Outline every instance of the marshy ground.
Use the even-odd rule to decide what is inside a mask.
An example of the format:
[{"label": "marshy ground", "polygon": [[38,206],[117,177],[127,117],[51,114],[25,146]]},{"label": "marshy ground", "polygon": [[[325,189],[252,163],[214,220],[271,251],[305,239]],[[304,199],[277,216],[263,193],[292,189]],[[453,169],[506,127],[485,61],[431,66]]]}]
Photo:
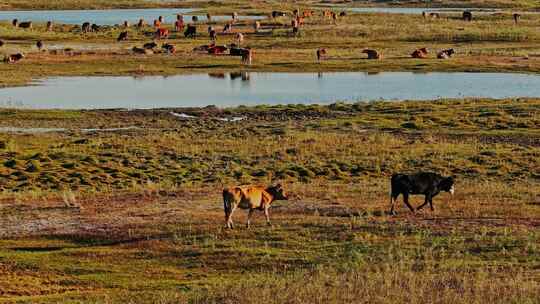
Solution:
[{"label": "marshy ground", "polygon": [[[540,99],[515,99],[499,100],[477,99],[359,103],[355,104],[262,106],[256,107],[135,110],[39,110],[0,109],[0,303],[494,303],[539,303],[540,291]],[[82,75],[159,75],[245,71],[516,71],[534,73],[540,70],[540,14],[524,13],[516,26],[509,11],[478,14],[473,22],[462,22],[456,12],[431,21],[415,15],[349,14],[335,24],[321,17],[308,18],[299,37],[291,37],[288,18],[262,21],[262,27],[277,27],[266,34],[251,33],[252,23],[240,21],[235,30],[247,33],[245,44],[255,48],[254,65],[241,66],[238,58],[192,53],[193,47],[208,43],[205,24],[199,24],[200,38],[186,39],[173,34],[168,41],[177,45],[177,55],[134,56],[128,50],[151,40],[144,32],[131,29],[128,42],[115,43],[120,27],[110,27],[101,32],[82,34],[70,25],[56,25],[54,32],[46,32],[42,23],[32,30],[14,29],[7,23],[0,24],[0,36],[5,42],[1,54],[23,51],[28,55],[20,64],[0,64],[0,86],[24,85],[36,77]],[[426,170],[457,176],[456,195],[441,194],[434,199],[435,212],[426,209],[413,215],[400,203],[397,216],[389,216],[389,178],[393,173]],[[222,186],[237,184],[265,184],[280,181],[292,195],[289,201],[276,202],[271,211],[273,226],[267,227],[261,214],[257,214],[250,230],[242,227],[247,215],[241,211],[235,214],[236,230],[225,230],[221,198]],[[0,8],[13,9],[111,8],[168,6],[150,1],[5,1]],[[217,14],[240,13],[266,15],[274,9],[290,10],[292,6],[275,2],[233,1],[217,9],[211,2],[195,1],[182,4]],[[449,60],[407,58],[419,46],[436,50],[453,46],[459,53]],[[535,9],[535,1],[466,1],[467,6]],[[360,50],[366,47],[382,50],[385,60],[362,60]],[[325,46],[330,57],[320,64],[315,63],[315,49]],[[38,52],[34,46],[38,38],[44,41],[47,52]],[[234,37],[222,35],[217,43],[231,43]],[[73,49],[52,55],[50,49]],[[419,205],[423,198],[414,196],[413,203]],[[239,122],[222,120],[241,116]],[[446,5],[463,6],[458,0]]]},{"label": "marshy ground", "polygon": [[[39,128],[45,126],[68,130],[46,133],[5,133],[0,136],[2,189],[0,259],[2,263],[0,285],[2,299],[9,302],[90,302],[175,303],[186,301],[197,303],[280,303],[406,302],[479,303],[537,303],[539,294],[540,227],[540,100],[447,100],[436,102],[406,102],[321,106],[288,106],[226,109],[213,108],[152,110],[56,111],[2,110],[0,127]],[[435,199],[435,212],[425,210],[413,216],[401,204],[398,216],[387,216],[389,205],[389,176],[396,171],[413,171],[420,168],[457,176],[457,195],[442,194]],[[242,227],[246,214],[236,213],[237,230],[225,231],[221,198],[222,185],[245,183],[265,184],[279,179],[294,196],[290,201],[277,202],[271,211],[274,227],[267,227],[260,213],[249,230]],[[81,132],[85,128],[126,128],[130,130]],[[170,112],[189,114],[198,118],[181,119]],[[242,121],[226,122],[216,118],[245,117]],[[422,198],[413,199],[416,206]]]}]

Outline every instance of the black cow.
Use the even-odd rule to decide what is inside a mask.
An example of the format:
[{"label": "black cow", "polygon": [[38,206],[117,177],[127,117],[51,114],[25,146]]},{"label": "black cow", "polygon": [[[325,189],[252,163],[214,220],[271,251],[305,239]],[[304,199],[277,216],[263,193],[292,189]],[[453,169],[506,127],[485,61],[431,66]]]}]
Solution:
[{"label": "black cow", "polygon": [[390,214],[395,214],[394,205],[399,195],[403,193],[403,199],[408,208],[414,213],[415,209],[409,204],[409,195],[420,194],[425,195],[425,202],[415,210],[422,209],[428,202],[432,211],[434,210],[432,200],[436,195],[443,191],[450,192],[453,196],[454,190],[454,177],[444,177],[438,174],[429,172],[421,172],[409,175],[405,174],[394,174],[391,179],[391,207]]},{"label": "black cow", "polygon": [[468,22],[472,21],[473,15],[472,17],[472,12],[468,11],[464,11],[462,15],[462,19],[465,21],[470,21]]},{"label": "black cow", "polygon": [[129,40],[128,39],[128,32],[126,31],[124,31],[120,33],[117,39],[118,42],[123,41]]},{"label": "black cow", "polygon": [[188,25],[185,32],[184,31],[184,36],[187,38],[195,38],[196,36],[197,29],[196,26],[192,25]]}]

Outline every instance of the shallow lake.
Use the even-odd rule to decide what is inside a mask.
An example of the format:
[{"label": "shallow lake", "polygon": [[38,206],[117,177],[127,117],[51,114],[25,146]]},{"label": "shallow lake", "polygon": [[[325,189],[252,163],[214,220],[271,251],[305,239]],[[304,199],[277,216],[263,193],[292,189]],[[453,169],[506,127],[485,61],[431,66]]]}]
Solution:
[{"label": "shallow lake", "polygon": [[[0,20],[9,21],[16,18],[20,21],[47,22],[52,20],[56,23],[63,24],[81,24],[85,22],[95,23],[101,25],[111,25],[120,24],[126,20],[133,24],[137,22],[141,18],[145,19],[149,24],[160,16],[164,17],[166,23],[174,23],[177,14],[183,14],[185,22],[190,22],[191,20],[193,9],[114,9],[110,10],[55,10],[33,11],[0,11]],[[239,16],[239,19],[260,19],[265,18],[262,16]],[[232,16],[213,16],[213,20],[230,20]],[[200,21],[206,21],[206,14],[194,14],[198,16]]]},{"label": "shallow lake", "polygon": [[466,11],[481,12],[495,12],[499,9],[479,8],[422,8],[418,7],[414,8],[400,7],[362,7],[358,8],[353,8],[347,9],[354,12],[367,13],[385,13],[408,14],[422,14],[423,11],[430,12],[453,13]]},{"label": "shallow lake", "polygon": [[385,72],[381,73],[346,72],[342,73],[240,73],[183,75],[167,77],[158,76],[140,77],[68,77],[50,78],[39,81],[33,86],[0,89],[0,107],[90,109],[101,108],[140,108],[185,107],[215,105],[221,107],[244,105],[301,103],[309,104],[314,103],[326,104],[338,101],[409,100],[427,100],[445,98],[481,97],[496,98],[519,97],[540,97],[540,75],[534,75],[507,73],[441,73]]}]

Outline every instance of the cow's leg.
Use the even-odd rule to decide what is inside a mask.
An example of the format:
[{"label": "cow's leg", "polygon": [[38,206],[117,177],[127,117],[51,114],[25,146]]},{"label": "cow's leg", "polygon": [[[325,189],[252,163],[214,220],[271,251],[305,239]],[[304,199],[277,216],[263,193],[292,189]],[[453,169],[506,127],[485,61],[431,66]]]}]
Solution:
[{"label": "cow's leg", "polygon": [[390,202],[391,206],[390,214],[392,215],[396,215],[396,213],[394,209],[395,207],[395,203],[399,195],[399,192],[398,194],[392,193],[391,194],[391,198]]},{"label": "cow's leg", "polygon": [[433,197],[430,197],[429,200],[430,207],[432,212],[434,211],[433,202],[432,201]]},{"label": "cow's leg", "polygon": [[409,202],[409,194],[407,193],[403,193],[403,196],[404,202],[406,205],[414,215],[415,211],[414,209]]},{"label": "cow's leg", "polygon": [[250,228],[250,223],[252,215],[254,211],[254,209],[249,209],[247,218],[247,222],[246,227],[249,228]]},{"label": "cow's leg", "polygon": [[230,209],[227,221],[227,227],[231,229],[234,229],[234,225],[233,223],[232,216],[236,208],[235,204],[234,206],[233,204]]},{"label": "cow's leg", "polygon": [[264,211],[268,227],[269,226],[271,226],[272,225],[270,221],[269,212],[269,206],[265,206]]},{"label": "cow's leg", "polygon": [[425,197],[425,202],[415,210],[418,210],[416,211],[420,210],[426,205],[430,202],[430,197],[431,196],[427,195]]}]

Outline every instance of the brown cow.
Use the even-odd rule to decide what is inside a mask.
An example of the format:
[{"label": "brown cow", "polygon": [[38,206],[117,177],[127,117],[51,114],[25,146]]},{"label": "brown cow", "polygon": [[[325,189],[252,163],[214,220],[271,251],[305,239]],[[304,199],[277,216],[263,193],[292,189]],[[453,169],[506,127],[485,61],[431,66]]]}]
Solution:
[{"label": "brown cow", "polygon": [[438,53],[437,56],[438,59],[449,59],[455,53],[454,49],[445,49],[447,50],[443,50]]},{"label": "brown cow", "polygon": [[169,37],[169,31],[168,29],[160,28],[155,32],[155,38],[158,39],[165,39]]},{"label": "brown cow", "polygon": [[368,59],[382,59],[383,57],[383,55],[379,52],[377,50],[369,49],[365,49],[361,52],[368,55]]},{"label": "brown cow", "polygon": [[427,58],[428,53],[428,49],[424,47],[425,48],[418,49],[414,51],[411,55],[414,58],[418,58],[420,59]]},{"label": "brown cow", "polygon": [[15,54],[4,57],[4,62],[9,64],[10,63],[15,63],[21,60],[25,57],[24,54],[20,53]]},{"label": "brown cow", "polygon": [[226,227],[230,229],[234,228],[232,216],[236,208],[248,209],[248,216],[246,225],[249,229],[252,215],[255,210],[259,210],[264,211],[266,219],[268,225],[271,225],[268,211],[272,203],[277,200],[288,200],[288,198],[280,184],[279,185],[266,187],[252,186],[239,186],[223,189],[223,199]]},{"label": "brown cow", "polygon": [[176,20],[175,23],[175,30],[176,32],[180,32],[183,31],[185,24],[184,26],[184,21],[182,20]]}]

